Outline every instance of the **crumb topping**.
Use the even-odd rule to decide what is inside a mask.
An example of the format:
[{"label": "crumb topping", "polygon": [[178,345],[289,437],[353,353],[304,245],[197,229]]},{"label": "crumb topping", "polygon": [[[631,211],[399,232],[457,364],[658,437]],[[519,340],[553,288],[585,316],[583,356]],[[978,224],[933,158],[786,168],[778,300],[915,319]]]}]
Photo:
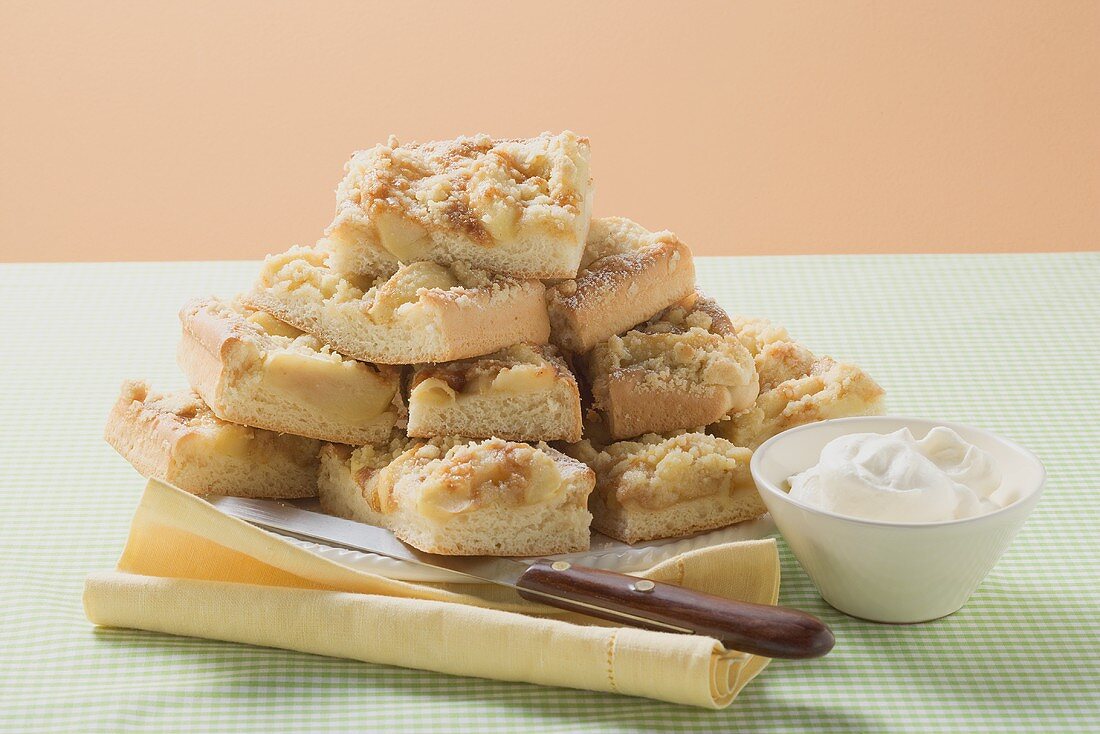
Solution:
[{"label": "crumb topping", "polygon": [[766,319],[741,316],[734,316],[729,318],[732,329],[742,343],[755,358],[767,345],[776,342],[790,342],[790,336],[784,327],[772,323]]},{"label": "crumb topping", "polygon": [[485,294],[493,295],[518,286],[523,282],[509,277],[496,275],[460,262],[445,266],[424,260],[401,265],[394,270],[385,269],[373,274],[340,273],[330,262],[331,253],[325,246],[303,247],[297,246],[281,254],[268,256],[261,272],[259,287],[277,293],[301,290],[314,291],[316,299],[337,304],[352,304],[366,317],[378,323],[387,322],[401,315],[409,305],[432,299],[460,303]]},{"label": "crumb topping", "polygon": [[567,453],[589,465],[596,473],[598,489],[614,497],[619,504],[636,506],[650,510],[660,510],[681,502],[733,490],[749,481],[748,464],[752,451],[735,446],[727,441],[695,430],[666,435],[648,434],[629,441],[620,441],[597,449],[587,440],[566,448]]},{"label": "crumb topping", "polygon": [[803,346],[792,341],[779,341],[766,344],[756,356],[755,361],[762,391],[768,391],[782,383],[811,374],[818,362],[813,353]]},{"label": "crumb topping", "polygon": [[357,481],[365,490],[374,477],[378,478],[367,494],[373,508],[378,512],[391,513],[397,509],[397,493],[410,492],[421,515],[439,520],[484,507],[534,505],[559,497],[567,485],[550,448],[544,443],[533,445],[494,438],[475,442],[461,437],[443,437],[426,440],[413,440],[397,435],[390,443],[374,447],[362,447],[352,453],[350,467]]},{"label": "crumb topping", "polygon": [[545,133],[530,139],[494,139],[485,134],[429,143],[402,143],[392,135],[386,143],[354,154],[345,166],[345,176],[337,188],[337,220],[359,220],[359,226],[374,230],[383,248],[399,253],[412,243],[436,233],[457,236],[487,247],[498,241],[513,239],[521,228],[535,227],[563,234],[572,231],[588,191],[588,141],[569,131],[556,135]]},{"label": "crumb topping", "polygon": [[[446,443],[438,446],[438,451],[427,451],[431,457],[419,466],[418,477],[422,488],[419,505],[422,509],[429,505],[448,514],[457,514],[482,507],[503,504],[518,506],[539,504],[557,496],[564,487],[560,471],[544,443],[538,447],[499,439],[490,440],[446,447]],[[433,514],[430,508],[426,514]]]},{"label": "crumb topping", "polygon": [[635,327],[635,331],[651,334],[672,333],[683,333],[694,328],[725,336],[736,335],[730,318],[714,300],[697,291],[694,294],[653,317],[648,321]]},{"label": "crumb topping", "polygon": [[[565,280],[549,288],[548,293],[551,300],[569,309],[582,309],[586,302],[630,275],[639,273],[649,266],[652,258],[663,249],[685,247],[670,231],[651,232],[629,219],[618,217],[592,219],[584,252],[576,279]],[[681,256],[678,250],[671,253],[668,266],[671,273],[679,264]]]},{"label": "crumb topping", "polygon": [[[385,468],[392,463],[400,456],[417,443],[415,439],[408,439],[401,431],[395,431],[390,441],[377,444],[370,444],[359,447],[352,451],[349,461],[350,470],[358,483],[364,487],[376,473]],[[380,508],[375,507],[376,512]]]},{"label": "crumb topping", "polygon": [[739,446],[754,448],[781,431],[807,423],[826,419],[879,413],[882,409],[884,391],[866,372],[852,364],[839,362],[829,357],[816,357],[804,347],[792,342],[775,342],[766,346],[757,356],[756,361],[761,377],[761,392],[753,406],[712,427],[715,432]]},{"label": "crumb topping", "polygon": [[415,371],[410,381],[410,390],[429,380],[439,380],[453,393],[471,392],[482,393],[493,388],[523,381],[534,385],[561,379],[575,381],[555,347],[547,345],[516,344],[484,357],[422,366]]},{"label": "crumb topping", "polygon": [[153,392],[146,381],[128,380],[122,385],[121,398],[130,401],[133,407],[139,410],[142,420],[153,420],[159,418],[167,418],[188,428],[204,431],[213,431],[223,424],[195,392],[188,390],[165,393]]},{"label": "crumb topping", "polygon": [[436,289],[446,291],[459,286],[459,281],[448,267],[429,262],[418,262],[400,268],[394,275],[374,289],[369,313],[377,321],[385,321],[391,319],[402,305],[417,302],[422,291]]},{"label": "crumb topping", "polygon": [[582,272],[589,269],[594,263],[609,256],[626,254],[640,251],[664,243],[680,243],[671,231],[651,232],[630,219],[618,217],[592,219],[580,267]]},{"label": "crumb topping", "polygon": [[260,274],[259,286],[276,291],[289,292],[300,290],[314,290],[320,299],[337,302],[351,302],[361,300],[367,292],[372,290],[391,276],[395,272],[382,272],[370,274],[339,273],[330,263],[331,253],[328,248],[317,246],[310,247],[294,246],[285,252],[267,256]]},{"label": "crumb topping", "polygon": [[629,372],[643,386],[653,389],[672,389],[691,395],[703,394],[712,386],[742,387],[757,379],[752,357],[738,339],[723,326],[729,322],[722,311],[704,306],[710,299],[696,298],[689,304],[678,304],[621,336],[614,336],[593,348],[586,361],[597,409],[607,405],[610,380],[621,379]]}]

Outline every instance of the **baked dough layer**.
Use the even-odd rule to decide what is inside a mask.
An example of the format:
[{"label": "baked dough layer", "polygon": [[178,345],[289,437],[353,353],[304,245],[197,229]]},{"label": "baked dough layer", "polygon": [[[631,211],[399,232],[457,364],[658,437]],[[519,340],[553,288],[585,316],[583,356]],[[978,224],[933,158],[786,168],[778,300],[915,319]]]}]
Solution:
[{"label": "baked dough layer", "polygon": [[183,332],[177,359],[190,384],[219,418],[240,424],[336,442],[360,444],[385,440],[396,424],[404,419],[405,410],[400,391],[401,369],[385,365],[377,366],[345,358],[317,339],[261,311],[253,310],[239,303],[209,298],[191,301],[179,312]]},{"label": "baked dough layer", "polygon": [[670,231],[651,232],[627,218],[611,217],[592,220],[579,272],[576,277],[547,287],[547,301],[551,325],[551,340],[563,348],[576,353],[586,352],[601,342],[638,324],[691,295],[694,290],[695,274],[691,251]]},{"label": "baked dough layer", "polygon": [[752,356],[738,338],[727,315],[714,301],[697,292],[688,298],[620,336],[614,336],[594,347],[584,360],[586,374],[592,389],[593,409],[602,416],[612,439],[622,439],[649,433],[663,433],[716,422],[731,412],[742,410],[752,405],[759,391],[756,370]]},{"label": "baked dough layer", "polygon": [[[710,432],[737,445],[754,449],[776,434],[799,425],[834,418],[881,414],[885,408],[884,391],[868,374],[854,364],[839,362],[827,356],[818,357],[802,345],[783,339],[769,340],[767,321],[750,321],[752,335],[744,337],[758,345],[755,361],[760,383],[760,394],[752,406],[708,427]],[[775,337],[779,332],[772,331],[770,336]]]},{"label": "baked dough layer", "polygon": [[327,444],[322,449],[318,490],[322,507],[329,513],[391,529],[397,537],[422,551],[452,555],[532,556],[581,551],[589,548],[591,516],[586,503],[596,478],[587,466],[547,446],[512,442],[497,438],[484,441],[450,438],[410,441],[397,435],[389,444],[357,448]]},{"label": "baked dough layer", "polygon": [[408,436],[427,437],[460,435],[472,438],[497,437],[517,441],[578,441],[581,437],[581,409],[579,389],[575,378],[555,347],[548,346],[517,344],[488,356],[439,364],[423,365],[414,369],[410,382]]},{"label": "baked dough layer", "polygon": [[349,272],[373,272],[381,265],[428,260],[445,264],[463,261],[479,268],[525,278],[570,278],[576,274],[589,225],[593,189],[589,179],[589,141],[569,131],[558,134],[545,133],[530,139],[499,140],[483,135],[429,143],[402,143],[392,136],[386,143],[354,154],[345,166],[345,176],[338,186],[336,217],[325,233],[336,253],[338,267]]},{"label": "baked dough layer", "polygon": [[596,473],[596,487],[590,498],[593,527],[606,535],[631,544],[650,540],[682,536],[713,529],[762,516],[766,511],[749,473],[751,451],[697,430],[668,435],[648,434],[633,440],[600,445],[589,439],[563,448],[565,452],[590,466]]},{"label": "baked dough layer", "polygon": [[519,342],[546,344],[550,332],[542,282],[495,276],[460,263],[445,266],[429,262],[417,262],[367,275],[350,275],[333,267],[331,250],[325,246],[297,247],[266,259],[259,281],[243,302],[311,334],[347,357],[379,364],[409,364],[450,361],[487,354]]},{"label": "baked dough layer", "polygon": [[195,392],[154,393],[144,381],[126,381],[109,416],[104,438],[144,476],[160,479],[195,494],[215,494],[257,498],[300,498],[316,495],[319,441],[220,421]]}]

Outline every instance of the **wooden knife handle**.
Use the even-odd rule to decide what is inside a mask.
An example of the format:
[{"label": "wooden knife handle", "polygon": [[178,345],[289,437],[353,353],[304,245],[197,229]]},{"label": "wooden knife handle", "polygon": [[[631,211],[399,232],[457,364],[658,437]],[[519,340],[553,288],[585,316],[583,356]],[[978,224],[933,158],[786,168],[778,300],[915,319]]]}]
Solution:
[{"label": "wooden knife handle", "polygon": [[803,659],[823,656],[831,650],[835,641],[830,628],[812,615],[790,608],[735,601],[669,584],[656,582],[607,571],[543,559],[534,562],[516,583],[520,595],[526,599],[628,625],[660,631],[681,632],[713,637],[729,649],[775,658]]}]

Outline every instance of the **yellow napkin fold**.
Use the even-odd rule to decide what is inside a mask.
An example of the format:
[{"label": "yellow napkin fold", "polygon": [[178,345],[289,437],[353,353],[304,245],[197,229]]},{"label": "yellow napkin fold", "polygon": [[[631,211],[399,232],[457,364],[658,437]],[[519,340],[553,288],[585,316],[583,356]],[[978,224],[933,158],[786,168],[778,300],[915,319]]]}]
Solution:
[{"label": "yellow napkin fold", "polygon": [[[612,626],[587,617],[524,601],[508,589],[489,584],[433,584],[398,581],[343,566],[221,512],[203,500],[157,480],[149,481],[134,518],[127,544],[115,571],[92,574],[85,583],[84,602],[87,617],[95,624],[246,643],[453,674],[620,693],[709,708],[724,708],[770,660],[726,649],[712,638]],[[735,599],[774,604],[778,598],[779,564],[774,539],[713,546],[674,557],[637,575]]]}]

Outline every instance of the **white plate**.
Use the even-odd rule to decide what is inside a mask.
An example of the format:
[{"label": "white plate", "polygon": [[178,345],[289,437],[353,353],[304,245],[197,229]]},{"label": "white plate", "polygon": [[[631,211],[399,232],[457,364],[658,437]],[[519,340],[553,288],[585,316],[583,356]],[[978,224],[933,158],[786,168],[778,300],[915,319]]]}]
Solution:
[{"label": "white plate", "polygon": [[[593,532],[590,550],[548,557],[556,560],[563,559],[579,565],[626,573],[642,570],[681,553],[725,543],[763,538],[777,531],[769,514],[759,519],[688,537],[654,541],[632,546]],[[323,545],[291,538],[286,538],[291,542],[332,561],[366,572],[398,580],[424,582],[477,583],[469,577],[443,570],[434,569],[374,554]]]}]

